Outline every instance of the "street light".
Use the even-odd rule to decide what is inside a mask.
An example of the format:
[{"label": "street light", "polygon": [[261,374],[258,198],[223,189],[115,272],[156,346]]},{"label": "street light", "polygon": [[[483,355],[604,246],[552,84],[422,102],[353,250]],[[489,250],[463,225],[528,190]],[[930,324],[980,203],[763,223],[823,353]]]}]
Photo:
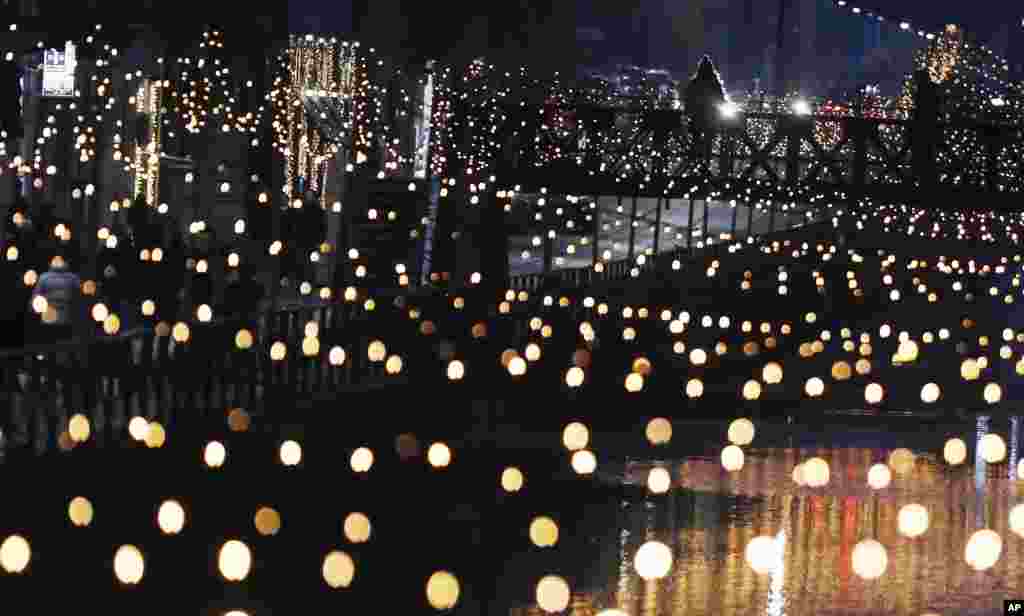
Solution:
[{"label": "street light", "polygon": [[805,116],[812,114],[812,110],[809,102],[803,99],[798,99],[793,103],[792,108],[794,113],[798,115]]},{"label": "street light", "polygon": [[730,119],[735,118],[738,114],[740,109],[738,105],[732,102],[725,102],[719,105],[719,111],[722,117]]}]

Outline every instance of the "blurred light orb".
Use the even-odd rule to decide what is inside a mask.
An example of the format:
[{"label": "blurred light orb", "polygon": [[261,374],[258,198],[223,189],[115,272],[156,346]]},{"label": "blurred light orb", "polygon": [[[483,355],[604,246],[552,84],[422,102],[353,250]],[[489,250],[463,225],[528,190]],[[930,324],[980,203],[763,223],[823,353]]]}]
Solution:
[{"label": "blurred light orb", "polygon": [[218,568],[220,573],[227,581],[236,582],[241,582],[247,577],[251,569],[252,557],[249,547],[244,543],[238,540],[229,540],[220,548],[218,559]]},{"label": "blurred light orb", "polygon": [[743,418],[738,418],[729,424],[728,433],[728,441],[735,445],[742,446],[750,445],[755,435],[755,429],[754,425],[749,419]]},{"label": "blurred light orb", "polygon": [[744,454],[741,448],[735,445],[730,445],[723,448],[721,455],[721,463],[724,469],[729,472],[735,472],[741,470],[744,464]]},{"label": "blurred light orb", "polygon": [[279,452],[279,457],[282,464],[290,467],[298,465],[301,461],[302,457],[302,449],[300,444],[293,440],[286,440],[281,444]]},{"label": "blurred light orb", "polygon": [[23,537],[19,535],[11,535],[4,540],[0,547],[0,566],[6,572],[12,574],[21,574],[27,567],[31,557],[31,549],[27,540]]},{"label": "blurred light orb", "polygon": [[435,468],[444,468],[450,465],[452,456],[450,448],[442,442],[436,442],[429,447],[427,456],[429,464]]},{"label": "blurred light orb", "polygon": [[582,368],[575,366],[571,366],[566,373],[565,379],[566,385],[572,388],[580,387],[583,383],[585,379],[585,374]]},{"label": "blurred light orb", "polygon": [[998,434],[992,433],[988,433],[981,438],[979,442],[979,448],[983,459],[990,464],[996,464],[1002,462],[1006,457],[1007,450],[1005,442]]},{"label": "blurred light orb", "polygon": [[1002,400],[1002,390],[999,384],[993,383],[989,383],[984,386],[983,394],[984,400],[989,404],[996,404]]},{"label": "blurred light orb", "polygon": [[880,490],[889,486],[892,478],[892,474],[889,467],[884,464],[878,463],[871,466],[868,472],[867,480],[869,487],[875,490]]},{"label": "blurred light orb", "polygon": [[688,381],[685,388],[686,394],[689,398],[699,398],[703,395],[704,389],[704,383],[699,379],[693,378]]},{"label": "blurred light orb", "polygon": [[913,452],[905,448],[897,448],[890,453],[888,457],[888,465],[893,472],[898,475],[904,475],[910,473],[914,468],[916,457]]},{"label": "blurred light orb", "polygon": [[670,572],[673,560],[671,549],[663,543],[656,541],[648,541],[641,546],[634,557],[634,566],[639,576],[645,580],[663,579]]},{"label": "blurred light orb", "polygon": [[460,594],[460,586],[458,580],[452,573],[445,571],[437,571],[431,575],[427,582],[426,591],[428,602],[433,608],[440,611],[451,610],[457,604]]},{"label": "blurred light orb", "polygon": [[1020,503],[1012,508],[1009,514],[1009,526],[1012,531],[1020,537],[1024,538],[1024,503]]},{"label": "blurred light orb", "polygon": [[664,418],[654,418],[648,422],[645,432],[648,440],[653,446],[663,445],[670,442],[672,435],[672,427],[670,422]]},{"label": "blurred light orb", "polygon": [[866,580],[873,580],[882,576],[887,568],[888,562],[887,552],[884,546],[876,540],[869,539],[856,543],[852,555],[852,567],[856,575]]},{"label": "blurred light orb", "polygon": [[929,515],[927,509],[922,505],[914,503],[901,507],[898,513],[898,530],[904,537],[913,538],[921,535],[929,528]]},{"label": "blurred light orb", "polygon": [[770,573],[778,566],[781,556],[777,542],[774,537],[762,535],[754,538],[747,545],[745,551],[745,559],[747,563],[756,574],[766,574]]},{"label": "blurred light orb", "polygon": [[527,367],[526,361],[520,356],[517,355],[511,358],[508,364],[507,370],[511,376],[518,377],[525,374]]},{"label": "blurred light orb", "polygon": [[772,385],[780,383],[783,377],[783,370],[780,364],[776,362],[770,362],[764,366],[762,373],[762,377],[766,384]]},{"label": "blurred light orb", "polygon": [[935,402],[940,398],[941,391],[938,385],[934,383],[928,383],[922,387],[920,396],[923,403],[930,404]]},{"label": "blurred light orb", "polygon": [[447,367],[447,378],[452,381],[459,381],[464,377],[465,369],[463,362],[459,360],[452,360]]},{"label": "blurred light orb", "polygon": [[347,553],[335,550],[329,553],[325,558],[322,567],[322,574],[323,578],[329,587],[333,589],[346,588],[351,585],[355,574],[355,565],[352,559]]},{"label": "blurred light orb", "polygon": [[662,467],[655,467],[648,472],[647,482],[647,486],[650,491],[655,494],[664,494],[670,490],[672,481],[671,476],[668,470]]},{"label": "blurred light orb", "polygon": [[346,539],[354,544],[366,543],[370,539],[372,532],[372,527],[369,517],[360,512],[354,512],[346,516],[343,525],[343,529]]},{"label": "blurred light orb", "polygon": [[810,397],[820,397],[824,392],[824,382],[818,377],[812,377],[806,381],[805,388],[806,394]]},{"label": "blurred light orb", "polygon": [[943,451],[943,456],[947,464],[954,466],[960,465],[966,460],[967,454],[967,445],[961,438],[950,438],[945,443]]},{"label": "blurred light orb", "polygon": [[538,516],[533,519],[529,528],[529,534],[531,542],[536,546],[543,548],[556,546],[559,536],[559,529],[557,523],[547,516]]},{"label": "blurred light orb", "polygon": [[162,447],[166,441],[166,431],[160,423],[154,421],[149,423],[146,435],[144,441],[148,448],[154,449]]},{"label": "blurred light orb", "polygon": [[502,473],[500,482],[503,490],[507,492],[512,493],[520,491],[524,484],[524,475],[517,467],[507,467]]},{"label": "blurred light orb", "polygon": [[580,475],[589,475],[595,472],[597,464],[596,456],[589,450],[584,449],[575,452],[572,456],[571,461],[571,465],[574,471]]},{"label": "blurred light orb", "polygon": [[879,383],[869,383],[865,389],[865,401],[869,404],[878,404],[884,398],[884,389]]},{"label": "blurred light orb", "polygon": [[374,462],[374,456],[371,450],[365,447],[360,447],[353,452],[350,458],[350,465],[353,471],[357,473],[365,473],[370,470]]},{"label": "blurred light orb", "polygon": [[204,450],[204,463],[210,468],[220,468],[225,463],[227,451],[224,445],[218,441],[211,441],[206,446]]},{"label": "blurred light orb", "polygon": [[972,568],[978,571],[984,571],[994,566],[1000,557],[1002,549],[1002,539],[998,533],[990,529],[981,529],[972,534],[965,547],[965,561]]},{"label": "blurred light orb", "polygon": [[822,457],[813,457],[804,462],[802,466],[803,470],[802,472],[804,481],[807,486],[813,488],[825,487],[829,483],[830,477],[830,470],[829,465]]},{"label": "blurred light orb", "polygon": [[586,448],[589,441],[589,430],[583,423],[577,422],[571,422],[563,431],[563,445],[570,451],[574,451]]},{"label": "blurred light orb", "polygon": [[85,497],[78,496],[71,500],[68,507],[68,516],[72,524],[77,527],[86,527],[90,525],[94,516],[94,511],[91,502]]},{"label": "blurred light orb", "polygon": [[570,600],[570,589],[568,584],[563,578],[553,575],[543,577],[538,583],[535,592],[535,596],[538,607],[545,612],[554,614],[563,611],[568,607]]},{"label": "blurred light orb", "polygon": [[792,473],[792,479],[794,483],[798,486],[802,487],[806,485],[806,483],[803,474],[803,463],[799,463],[794,466]]},{"label": "blurred light orb", "polygon": [[595,616],[629,616],[628,612],[615,608],[611,608],[600,611]]},{"label": "blurred light orb", "polygon": [[274,509],[270,507],[262,507],[254,514],[254,525],[258,533],[263,536],[272,536],[277,534],[280,530],[282,522],[280,514]]},{"label": "blurred light orb", "polygon": [[117,550],[114,560],[114,569],[116,577],[122,584],[129,585],[134,585],[139,583],[143,576],[145,568],[144,558],[138,548],[132,545],[123,545]]},{"label": "blurred light orb", "polygon": [[627,392],[634,393],[641,391],[644,385],[644,378],[640,373],[632,372],[626,377],[624,385]]},{"label": "blurred light orb", "polygon": [[157,519],[158,525],[163,533],[169,535],[179,534],[184,527],[186,518],[185,512],[181,504],[174,500],[167,500],[162,503],[157,514]]},{"label": "blurred light orb", "polygon": [[82,443],[88,440],[91,431],[90,427],[90,423],[87,417],[83,414],[75,414],[70,420],[68,426],[68,432],[73,442],[78,443]]}]

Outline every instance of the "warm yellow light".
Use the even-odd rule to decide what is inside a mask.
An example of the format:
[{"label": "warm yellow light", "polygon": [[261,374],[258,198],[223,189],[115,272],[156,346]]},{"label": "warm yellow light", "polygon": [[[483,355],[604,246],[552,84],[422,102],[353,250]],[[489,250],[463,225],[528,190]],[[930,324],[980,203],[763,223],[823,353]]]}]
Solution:
[{"label": "warm yellow light", "polygon": [[585,449],[577,451],[572,455],[571,462],[571,466],[576,473],[582,475],[588,475],[593,473],[596,469],[597,463],[596,456],[590,451]]},{"label": "warm yellow light", "polygon": [[21,574],[27,567],[31,557],[31,549],[27,540],[19,535],[11,535],[4,540],[0,547],[0,566],[6,572],[12,574]]},{"label": "warm yellow light", "polygon": [[865,401],[869,404],[876,404],[880,403],[884,395],[884,391],[881,385],[877,383],[871,383],[866,386],[864,395]]},{"label": "warm yellow light", "polygon": [[666,444],[670,442],[672,435],[672,425],[666,418],[654,418],[648,422],[645,432],[648,440],[651,444],[656,446]]},{"label": "warm yellow light", "polygon": [[538,547],[552,547],[556,545],[559,537],[559,529],[557,523],[549,517],[543,516],[538,516],[533,519],[529,528],[529,534],[531,542]]},{"label": "warm yellow light", "polygon": [[279,531],[282,523],[280,514],[274,509],[270,507],[260,507],[254,515],[254,525],[258,533],[263,536],[271,536],[276,535]]},{"label": "warm yellow light", "polygon": [[374,456],[371,450],[365,447],[360,447],[353,452],[350,459],[350,465],[353,471],[359,473],[364,473],[370,470],[374,462]]},{"label": "warm yellow light", "polygon": [[751,401],[756,400],[760,397],[762,389],[761,384],[755,380],[747,380],[742,389],[742,395],[745,400]]},{"label": "warm yellow light", "polygon": [[570,451],[574,451],[586,448],[589,441],[589,430],[585,425],[579,422],[574,422],[567,425],[563,431],[563,445]]},{"label": "warm yellow light", "polygon": [[444,468],[450,465],[452,454],[450,448],[442,442],[436,442],[429,447],[427,456],[429,464],[435,468]]},{"label": "warm yellow light", "polygon": [[206,446],[204,450],[204,461],[207,466],[211,468],[219,468],[225,463],[227,451],[224,445],[218,441],[211,441]]},{"label": "warm yellow light", "polygon": [[90,422],[86,416],[82,414],[75,414],[70,420],[68,426],[68,432],[73,442],[78,443],[82,443],[88,440],[91,431]]},{"label": "warm yellow light", "polygon": [[355,574],[355,565],[352,559],[347,553],[335,550],[331,552],[325,557],[322,568],[322,574],[323,578],[329,587],[333,589],[346,588],[351,585]]},{"label": "warm yellow light", "polygon": [[238,349],[245,350],[251,348],[253,341],[253,335],[248,329],[241,329],[236,333],[235,340],[235,344]]},{"label": "warm yellow light", "polygon": [[520,356],[516,355],[509,360],[507,369],[510,375],[517,377],[525,374],[527,367],[526,361]]},{"label": "warm yellow light", "polygon": [[229,540],[223,544],[219,551],[218,562],[219,573],[228,581],[237,582],[243,581],[249,574],[252,563],[252,556],[249,547],[244,543],[238,540]]},{"label": "warm yellow light", "polygon": [[1001,401],[1002,397],[1002,389],[997,383],[989,383],[984,386],[983,394],[984,400],[989,404],[995,404]]},{"label": "warm yellow light", "polygon": [[970,381],[977,380],[980,375],[980,368],[976,360],[968,358],[963,361],[961,365],[961,375],[964,380]]},{"label": "warm yellow light", "polygon": [[176,323],[172,329],[172,336],[176,343],[184,343],[188,341],[190,336],[189,326],[183,322]]},{"label": "warm yellow light", "polygon": [[279,457],[282,464],[289,467],[298,465],[302,459],[302,449],[300,444],[293,440],[286,440],[281,444],[279,452]]},{"label": "warm yellow light", "polygon": [[117,550],[114,560],[114,567],[115,575],[122,584],[129,585],[134,585],[139,583],[143,576],[145,568],[144,560],[140,551],[134,545],[123,545]]},{"label": "warm yellow light", "polygon": [[542,578],[538,583],[536,587],[535,596],[538,607],[545,612],[555,614],[563,611],[568,607],[570,600],[570,589],[568,583],[562,578],[558,576],[550,575]]},{"label": "warm yellow light", "polygon": [[645,580],[663,579],[670,572],[673,560],[671,549],[663,543],[656,541],[648,541],[641,546],[634,557],[634,566],[639,576]]},{"label": "warm yellow light", "polygon": [[87,498],[79,496],[71,500],[68,507],[68,515],[72,524],[77,527],[86,527],[90,525],[93,519],[94,513],[93,507],[91,503]]},{"label": "warm yellow light", "polygon": [[444,611],[453,609],[457,603],[460,595],[460,587],[457,578],[452,574],[446,571],[437,571],[431,575],[427,582],[426,591],[428,602],[433,608],[440,611]]},{"label": "warm yellow light", "polygon": [[914,503],[902,506],[898,513],[898,531],[905,537],[912,538],[920,536],[928,529],[929,523],[929,515],[927,509],[922,505]]},{"label": "warm yellow light", "polygon": [[928,383],[922,387],[920,396],[923,403],[930,404],[936,402],[940,396],[940,389],[938,385],[934,383]]},{"label": "warm yellow light", "polygon": [[512,493],[521,490],[524,484],[524,475],[517,467],[509,467],[503,470],[500,482],[504,491]]},{"label": "warm yellow light", "polygon": [[1024,538],[1024,503],[1015,505],[1010,511],[1009,516],[1009,529],[1020,537]]},{"label": "warm yellow light", "polygon": [[736,445],[743,446],[749,445],[752,441],[755,435],[755,429],[754,425],[749,419],[743,418],[739,418],[730,423],[727,434],[729,442]]},{"label": "warm yellow light", "polygon": [[990,433],[984,435],[979,442],[979,449],[982,457],[988,464],[996,464],[1001,462],[1005,459],[1007,451],[1005,442],[998,434]]},{"label": "warm yellow light", "polygon": [[699,379],[693,378],[687,382],[685,390],[687,397],[694,399],[701,397],[704,391],[704,383]]},{"label": "warm yellow light", "polygon": [[648,472],[647,483],[648,489],[654,494],[663,494],[669,491],[672,482],[670,473],[667,469],[660,467],[655,467]]},{"label": "warm yellow light", "polygon": [[867,480],[870,487],[875,490],[880,490],[888,487],[891,481],[892,474],[888,466],[884,464],[879,463],[871,466],[869,470]]},{"label": "warm yellow light", "polygon": [[367,354],[370,361],[375,363],[384,361],[386,354],[386,347],[383,342],[376,340],[369,343]]},{"label": "warm yellow light", "polygon": [[818,377],[812,377],[806,381],[805,388],[806,394],[810,397],[820,397],[824,392],[824,382]]},{"label": "warm yellow light", "polygon": [[915,463],[915,455],[909,449],[903,448],[898,448],[890,453],[888,460],[888,464],[891,470],[898,475],[904,475],[909,473],[913,470]]},{"label": "warm yellow light", "polygon": [[144,441],[147,447],[153,449],[162,447],[166,441],[166,432],[161,424],[155,421],[149,423]]},{"label": "warm yellow light", "polygon": [[854,547],[852,558],[852,567],[856,575],[866,580],[873,580],[882,576],[887,568],[888,561],[887,552],[884,546],[876,540],[868,539],[860,542]]},{"label": "warm yellow light", "polygon": [[572,388],[580,387],[583,384],[585,376],[583,369],[577,366],[571,366],[566,373],[565,381],[568,386]]},{"label": "warm yellow light", "polygon": [[270,356],[271,360],[276,361],[280,361],[284,359],[286,355],[287,351],[286,345],[280,341],[276,341],[271,345],[270,352]]},{"label": "warm yellow light", "polygon": [[965,547],[965,561],[972,568],[978,571],[984,571],[994,566],[1000,557],[1002,549],[1002,540],[999,534],[990,529],[981,529],[972,534]]},{"label": "warm yellow light", "polygon": [[740,470],[744,464],[744,454],[741,448],[733,444],[723,448],[720,457],[723,468],[729,472],[735,472]]},{"label": "warm yellow light", "polygon": [[365,514],[358,512],[354,512],[346,516],[343,525],[343,529],[346,539],[354,544],[360,544],[369,541],[372,532],[372,528],[370,520]]},{"label": "warm yellow light", "polygon": [[747,545],[745,549],[745,559],[747,563],[755,573],[764,575],[772,572],[779,566],[781,556],[776,538],[769,536],[759,536],[752,539]]},{"label": "warm yellow light", "polygon": [[967,445],[961,438],[952,438],[946,441],[943,452],[944,460],[950,465],[954,466],[962,464],[966,460],[967,454]]},{"label": "warm yellow light", "polygon": [[388,375],[396,375],[400,373],[403,367],[403,362],[400,356],[396,355],[391,355],[387,360],[385,364],[385,369]]},{"label": "warm yellow light", "polygon": [[829,483],[830,477],[830,469],[828,463],[822,458],[818,457],[814,457],[809,459],[802,464],[802,473],[804,482],[808,487],[815,488],[824,487]]},{"label": "warm yellow light", "polygon": [[167,500],[162,503],[158,511],[157,518],[158,525],[163,533],[170,535],[178,534],[184,528],[186,517],[185,512],[181,504],[173,500]]}]

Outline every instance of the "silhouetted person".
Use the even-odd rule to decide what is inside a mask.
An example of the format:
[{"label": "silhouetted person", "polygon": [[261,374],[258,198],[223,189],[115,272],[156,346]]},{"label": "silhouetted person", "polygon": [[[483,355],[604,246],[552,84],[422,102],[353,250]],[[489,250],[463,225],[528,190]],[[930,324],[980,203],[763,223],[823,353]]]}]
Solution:
[{"label": "silhouetted person", "polygon": [[690,127],[695,139],[695,144],[701,151],[706,143],[706,134],[714,126],[720,106],[725,102],[725,91],[717,72],[709,56],[705,55],[701,60],[696,72],[689,82],[685,93],[685,113],[689,117]]},{"label": "silhouetted person", "polygon": [[[81,279],[69,270],[68,264],[62,256],[55,256],[51,261],[49,270],[40,277],[32,293],[33,314],[40,308],[44,308],[38,316],[41,322],[38,341],[45,344],[70,339],[78,332],[85,318],[81,292]],[[45,298],[45,306],[35,306],[38,297]]]}]

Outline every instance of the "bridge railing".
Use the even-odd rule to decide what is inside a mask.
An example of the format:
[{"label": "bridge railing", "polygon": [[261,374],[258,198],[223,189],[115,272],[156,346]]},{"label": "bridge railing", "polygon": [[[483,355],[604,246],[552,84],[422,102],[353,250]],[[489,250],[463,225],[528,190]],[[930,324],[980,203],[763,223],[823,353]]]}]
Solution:
[{"label": "bridge railing", "polygon": [[[366,351],[372,341],[381,340],[390,354],[407,355],[408,339],[369,320],[361,303],[320,303],[290,306],[208,323],[189,323],[187,338],[164,323],[125,334],[0,352],[0,443],[11,447],[33,445],[38,452],[52,448],[73,414],[85,413],[100,438],[125,429],[130,418],[139,415],[166,425],[208,421],[224,422],[228,408],[243,407],[251,413],[262,414],[267,403],[355,391],[403,380],[403,375],[389,375],[383,361],[371,362]],[[316,346],[303,347],[308,333],[316,333]],[[242,329],[251,336],[251,347],[243,340]],[[282,357],[274,355],[275,342],[284,352]]]}]

